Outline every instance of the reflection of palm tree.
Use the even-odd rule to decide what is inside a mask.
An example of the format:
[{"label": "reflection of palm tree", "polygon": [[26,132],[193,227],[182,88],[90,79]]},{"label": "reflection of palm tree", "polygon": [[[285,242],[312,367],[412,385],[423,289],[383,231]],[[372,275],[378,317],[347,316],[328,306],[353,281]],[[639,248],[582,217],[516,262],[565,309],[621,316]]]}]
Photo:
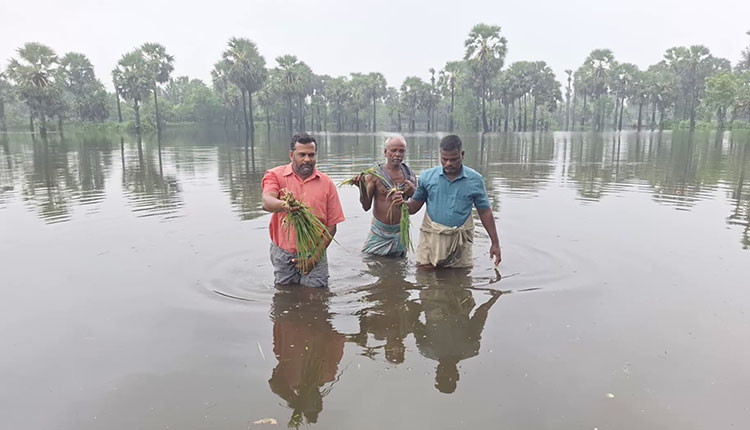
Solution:
[{"label": "reflection of palm tree", "polygon": [[417,274],[417,280],[421,287],[420,299],[425,318],[425,324],[418,321],[414,329],[417,345],[422,355],[438,361],[435,379],[435,388],[444,393],[454,393],[459,378],[457,364],[462,360],[476,356],[479,352],[481,336],[489,310],[502,294],[498,291],[491,291],[492,297],[474,310],[474,314],[470,315],[476,304],[470,288],[472,282],[466,270],[419,270]]},{"label": "reflection of palm tree", "polygon": [[332,327],[328,307],[329,292],[310,288],[286,288],[278,290],[274,296],[271,315],[273,322],[274,352],[278,362],[269,381],[271,390],[285,400],[293,411],[289,425],[297,427],[303,423],[303,419],[314,424],[323,408],[323,399],[331,389],[333,384],[322,390],[325,383],[333,383],[337,378],[338,365],[343,355],[345,337]]},{"label": "reflection of palm tree", "polygon": [[419,304],[409,298],[409,291],[415,288],[413,284],[405,280],[406,262],[400,259],[371,258],[368,262],[368,273],[378,279],[375,283],[365,288],[367,292],[364,299],[372,305],[360,311],[359,319],[360,333],[356,338],[359,345],[365,348],[365,355],[375,356],[375,348],[367,347],[367,334],[371,333],[377,341],[385,341],[384,350],[385,358],[390,362],[400,364],[405,360],[405,349],[404,340],[414,329],[420,313]]}]

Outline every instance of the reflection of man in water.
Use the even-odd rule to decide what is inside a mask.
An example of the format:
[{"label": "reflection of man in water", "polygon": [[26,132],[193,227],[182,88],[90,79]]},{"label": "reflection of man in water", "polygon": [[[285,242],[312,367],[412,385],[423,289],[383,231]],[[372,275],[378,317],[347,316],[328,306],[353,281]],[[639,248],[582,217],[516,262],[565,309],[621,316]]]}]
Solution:
[{"label": "reflection of man in water", "polygon": [[365,181],[365,193],[360,188],[360,203],[366,212],[372,207],[374,201],[373,216],[370,231],[363,247],[363,252],[375,255],[400,257],[405,255],[405,250],[400,238],[400,223],[401,217],[400,204],[391,207],[392,199],[395,195],[389,192],[394,188],[399,188],[395,193],[409,197],[415,193],[416,176],[411,169],[404,161],[406,155],[407,145],[405,139],[401,136],[393,136],[386,139],[384,145],[384,154],[386,158],[386,163],[378,168],[378,172],[384,179],[380,179],[373,175],[354,177],[354,183]]},{"label": "reflection of man in water", "polygon": [[303,417],[310,423],[316,423],[323,406],[323,398],[333,387],[321,388],[327,383],[333,382],[336,378],[339,363],[343,355],[345,337],[332,328],[327,300],[330,294],[323,290],[302,288],[279,289],[274,296],[272,309],[274,352],[278,362],[269,381],[271,390],[285,400],[293,411],[289,426],[300,426],[303,422]]},{"label": "reflection of man in water", "polygon": [[489,310],[500,297],[501,291],[490,291],[491,297],[470,315],[476,304],[471,289],[471,279],[468,275],[468,271],[458,270],[438,270],[436,271],[417,271],[417,281],[423,288],[420,292],[420,299],[425,318],[425,323],[418,322],[414,330],[417,345],[422,355],[438,361],[435,379],[435,388],[444,393],[451,393],[455,391],[459,377],[457,364],[462,360],[479,355],[481,335]]},{"label": "reflection of man in water", "polygon": [[359,319],[360,332],[356,339],[357,343],[366,349],[366,354],[374,353],[374,349],[367,346],[368,333],[372,334],[377,341],[385,341],[384,351],[385,357],[389,362],[398,364],[403,363],[405,356],[405,349],[404,340],[414,329],[419,317],[419,304],[409,299],[411,291],[415,288],[413,284],[405,280],[406,273],[406,262],[402,260],[373,260],[367,261],[368,267],[368,273],[378,279],[375,283],[366,287],[366,294],[364,298],[369,306],[361,311]]},{"label": "reflection of man in water", "polygon": [[[496,265],[501,262],[501,252],[494,218],[483,178],[479,173],[463,164],[464,154],[461,139],[455,135],[447,135],[440,142],[441,166],[425,170],[420,176],[417,190],[411,199],[406,202],[412,214],[420,210],[423,204],[427,202],[427,210],[420,228],[420,237],[417,252],[417,264],[422,266],[445,267],[472,267],[472,249],[474,237],[474,226],[471,208],[476,207],[480,219],[491,240],[489,252]],[[394,196],[395,205],[400,205],[401,196]]]}]

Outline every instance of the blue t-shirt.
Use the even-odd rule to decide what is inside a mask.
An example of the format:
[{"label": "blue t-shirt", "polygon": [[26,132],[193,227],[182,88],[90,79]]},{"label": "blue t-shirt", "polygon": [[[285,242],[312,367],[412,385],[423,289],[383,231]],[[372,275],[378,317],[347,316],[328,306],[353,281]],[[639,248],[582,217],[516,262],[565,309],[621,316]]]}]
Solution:
[{"label": "blue t-shirt", "polygon": [[422,172],[419,178],[417,190],[412,198],[419,201],[426,201],[428,214],[433,221],[451,227],[457,227],[463,225],[471,214],[472,206],[476,206],[478,210],[487,209],[491,207],[483,178],[479,173],[467,166],[463,166],[461,174],[451,182],[444,173],[441,165]]}]

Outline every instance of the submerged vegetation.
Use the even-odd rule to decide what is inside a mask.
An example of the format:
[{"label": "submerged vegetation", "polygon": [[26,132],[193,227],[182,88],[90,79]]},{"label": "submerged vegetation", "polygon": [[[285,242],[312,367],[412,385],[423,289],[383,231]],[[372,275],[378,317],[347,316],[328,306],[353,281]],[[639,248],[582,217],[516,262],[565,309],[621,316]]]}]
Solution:
[{"label": "submerged vegetation", "polygon": [[173,75],[174,58],[159,43],[146,43],[123,55],[111,73],[114,92],[107,92],[86,55],[73,52],[60,56],[49,47],[32,41],[19,48],[7,65],[0,65],[0,131],[27,129],[45,136],[49,129],[62,134],[64,122],[87,123],[119,122],[138,133],[146,129],[160,132],[165,123],[221,124],[254,146],[256,122],[289,130],[332,131],[473,131],[606,130],[714,127],[725,128],[750,126],[750,44],[733,67],[729,60],[713,56],[707,47],[700,45],[672,47],[666,50],[661,61],[641,70],[636,65],[618,60],[609,49],[594,49],[576,70],[566,70],[562,85],[545,61],[518,61],[506,66],[505,57],[512,44],[502,36],[500,26],[476,24],[464,42],[464,58],[446,63],[441,69],[429,68],[429,80],[410,75],[401,83],[388,83],[380,72],[358,73],[336,77],[316,74],[305,62],[293,55],[277,56],[274,67],[268,67],[258,47],[249,39],[232,37],[212,70],[210,85],[197,79]]}]

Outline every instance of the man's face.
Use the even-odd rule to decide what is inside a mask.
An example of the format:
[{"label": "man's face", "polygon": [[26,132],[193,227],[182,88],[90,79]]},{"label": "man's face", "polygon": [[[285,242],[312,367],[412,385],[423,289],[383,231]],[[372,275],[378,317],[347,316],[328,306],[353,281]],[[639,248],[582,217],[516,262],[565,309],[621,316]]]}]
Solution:
[{"label": "man's face", "polygon": [[296,142],[294,150],[290,151],[290,159],[292,163],[293,169],[300,177],[305,178],[311,175],[314,170],[316,162],[316,145],[314,142],[306,143],[302,143]]},{"label": "man's face", "polygon": [[390,140],[387,146],[384,151],[386,159],[389,164],[396,165],[400,164],[404,161],[406,150],[406,145],[404,141],[400,140]]},{"label": "man's face", "polygon": [[464,151],[456,149],[458,150],[448,151],[442,150],[440,151],[441,159],[441,163],[446,174],[451,175],[457,174],[461,171],[462,167],[462,163],[464,156]]}]

